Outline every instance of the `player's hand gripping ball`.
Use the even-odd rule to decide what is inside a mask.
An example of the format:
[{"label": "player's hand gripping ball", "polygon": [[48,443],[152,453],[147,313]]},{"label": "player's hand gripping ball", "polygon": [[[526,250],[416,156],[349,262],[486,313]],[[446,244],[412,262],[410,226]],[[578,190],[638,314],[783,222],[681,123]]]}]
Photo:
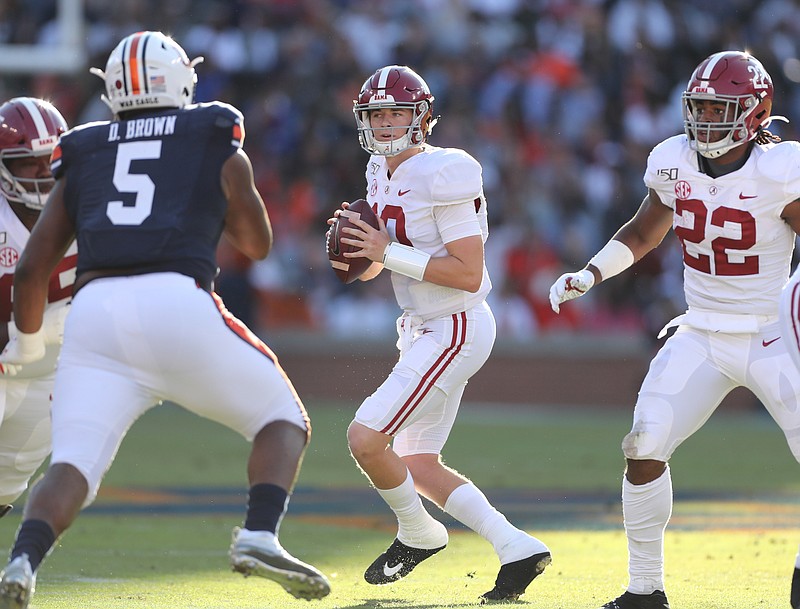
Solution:
[{"label": "player's hand gripping ball", "polygon": [[[330,227],[326,236],[326,249],[331,265],[340,281],[346,284],[353,282],[371,266],[373,261],[365,257],[345,257],[344,253],[353,252],[361,248],[349,244],[341,243],[340,239],[343,237],[347,238],[349,234],[341,232],[343,228],[357,228],[345,215],[339,215]],[[360,214],[360,218],[378,231],[379,227],[378,218],[367,201],[362,198],[352,202],[347,209]]]}]

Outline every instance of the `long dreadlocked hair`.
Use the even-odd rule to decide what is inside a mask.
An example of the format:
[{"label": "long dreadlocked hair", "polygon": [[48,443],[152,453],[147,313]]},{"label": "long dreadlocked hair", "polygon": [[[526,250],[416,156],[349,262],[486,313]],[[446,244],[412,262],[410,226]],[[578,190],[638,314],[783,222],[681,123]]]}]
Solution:
[{"label": "long dreadlocked hair", "polygon": [[756,136],[755,140],[756,144],[762,145],[770,143],[777,143],[782,141],[781,137],[772,133],[768,130],[762,127],[758,127]]}]

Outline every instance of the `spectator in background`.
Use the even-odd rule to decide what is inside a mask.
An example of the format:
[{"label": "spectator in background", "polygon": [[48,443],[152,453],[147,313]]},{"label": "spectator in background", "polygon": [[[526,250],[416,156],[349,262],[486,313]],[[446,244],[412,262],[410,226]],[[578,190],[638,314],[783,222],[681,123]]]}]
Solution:
[{"label": "spectator in background", "polygon": [[[294,271],[283,287],[310,315],[281,321],[285,328],[312,318],[325,328],[325,303],[342,290],[325,261],[312,248],[297,250],[296,243],[319,241],[331,201],[352,200],[360,190],[358,150],[340,144],[351,137],[350,92],[362,84],[352,80],[372,60],[369,71],[387,63],[415,65],[441,95],[436,103],[446,118],[437,126],[439,144],[472,150],[484,168],[484,188],[492,204],[489,220],[493,230],[514,227],[515,248],[527,248],[530,238],[542,239],[556,258],[548,283],[601,246],[595,239],[619,226],[638,206],[641,175],[650,148],[682,126],[675,100],[698,58],[719,49],[749,45],[771,74],[792,123],[775,127],[787,139],[797,138],[800,111],[800,5],[782,0],[668,3],[663,0],[550,0],[545,2],[434,0],[410,0],[400,3],[328,0],[289,2],[190,0],[86,0],[88,51],[101,62],[118,39],[138,29],[168,29],[186,41],[188,50],[208,57],[197,100],[223,99],[241,108],[248,121],[247,149],[276,227],[275,256],[284,272]],[[617,282],[602,294],[588,294],[575,326],[554,323],[550,312],[531,310],[543,334],[568,331],[645,332],[644,317],[631,312],[649,307],[639,292]],[[53,98],[71,123],[107,118],[85,78],[0,77],[0,92],[32,90],[35,96]],[[53,2],[18,3],[4,15],[3,24],[21,24],[0,31],[7,42],[54,45],[58,35]],[[664,261],[664,249],[649,254],[656,284],[666,286],[665,302],[682,299],[680,270]],[[352,36],[353,24],[368,23],[384,35],[378,46],[365,51],[364,37]],[[502,287],[507,261],[487,259],[495,284]],[[671,315],[666,311],[650,323],[661,326]]]}]

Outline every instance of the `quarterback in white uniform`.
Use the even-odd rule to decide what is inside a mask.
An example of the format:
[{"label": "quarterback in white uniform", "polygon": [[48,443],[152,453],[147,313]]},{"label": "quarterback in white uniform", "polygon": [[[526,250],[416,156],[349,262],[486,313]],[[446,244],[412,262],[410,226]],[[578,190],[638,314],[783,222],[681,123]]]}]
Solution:
[{"label": "quarterback in white uniform", "polygon": [[407,66],[387,66],[376,71],[364,84],[354,107],[361,146],[371,154],[366,170],[367,199],[380,219],[380,231],[371,227],[343,205],[328,222],[346,213],[357,227],[341,241],[361,247],[354,255],[370,258],[373,264],[360,279],[372,279],[384,268],[388,269],[402,314],[397,323],[400,358],[386,381],[361,404],[348,431],[348,442],[354,458],[398,519],[398,534],[392,545],[364,572],[367,583],[388,584],[408,575],[417,564],[444,548],[449,540],[446,528],[426,511],[419,497],[420,493],[493,544],[501,565],[494,587],[482,595],[483,600],[516,600],[552,560],[547,545],[510,524],[473,483],[441,462],[441,452],[452,428],[467,381],[487,361],[495,339],[495,321],[485,299],[492,286],[484,262],[484,243],[489,233],[480,164],[463,150],[436,148],[425,142],[435,122],[432,113],[433,96],[424,80]]},{"label": "quarterback in white uniform", "polygon": [[[4,345],[15,331],[12,315],[12,286],[17,262],[54,182],[50,169],[50,156],[60,134],[67,130],[66,121],[51,103],[35,98],[17,97],[0,106],[0,239],[0,344]],[[51,278],[44,324],[47,340],[46,355],[41,361],[21,366],[3,366],[0,383],[0,516],[11,508],[11,503],[25,491],[32,476],[51,451],[51,422],[50,409],[56,363],[63,334],[63,326],[75,279],[76,249],[73,243]]]},{"label": "quarterback in white uniform", "polygon": [[[686,134],[670,138],[653,149],[644,178],[648,193],[636,214],[579,272],[562,275],[551,288],[549,300],[557,313],[561,303],[583,294],[594,285],[621,272],[658,245],[671,227],[682,244],[684,267],[684,286],[688,310],[665,327],[678,327],[656,355],[643,382],[635,409],[632,428],[621,444],[628,465],[623,483],[623,507],[629,552],[629,588],[623,595],[603,606],[608,609],[668,608],[664,590],[663,535],[672,509],[672,489],[668,461],[677,447],[704,424],[727,394],[740,385],[752,390],[784,432],[793,455],[800,461],[800,376],[791,359],[779,323],[779,297],[788,277],[796,234],[800,233],[800,144],[780,141],[768,131],[773,95],[772,81],[758,60],[746,53],[730,51],[711,55],[696,68],[683,95]],[[792,607],[800,607],[800,588],[792,592]]]}]

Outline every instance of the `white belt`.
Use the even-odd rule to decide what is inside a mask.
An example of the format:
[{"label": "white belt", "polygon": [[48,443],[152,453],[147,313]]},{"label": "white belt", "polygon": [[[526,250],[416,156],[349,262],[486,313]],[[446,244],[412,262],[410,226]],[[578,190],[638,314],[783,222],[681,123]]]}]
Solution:
[{"label": "white belt", "polygon": [[696,329],[714,332],[731,333],[758,333],[763,326],[779,321],[777,315],[748,315],[703,311],[692,309],[676,317],[666,324],[659,333],[657,338],[662,338],[670,328],[682,325],[686,325]]}]

